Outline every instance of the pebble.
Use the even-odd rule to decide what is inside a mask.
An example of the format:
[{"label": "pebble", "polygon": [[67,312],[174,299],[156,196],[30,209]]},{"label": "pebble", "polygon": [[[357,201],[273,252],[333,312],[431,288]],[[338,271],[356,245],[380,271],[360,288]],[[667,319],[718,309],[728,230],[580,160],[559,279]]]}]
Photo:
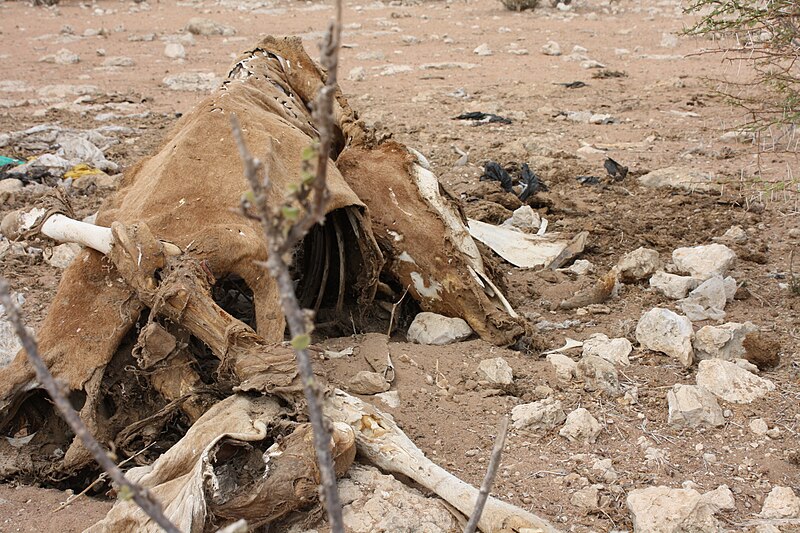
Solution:
[{"label": "pebble", "polygon": [[509,385],[513,383],[513,372],[511,367],[506,360],[501,357],[483,360],[479,363],[477,373],[480,379],[484,379],[492,384],[499,385]]},{"label": "pebble", "polygon": [[542,46],[541,51],[544,55],[553,56],[560,56],[562,53],[560,46],[557,42],[553,41],[549,41],[544,45]]},{"label": "pebble", "polygon": [[171,59],[184,59],[186,56],[186,52],[185,48],[182,43],[174,42],[169,42],[165,45],[164,52],[165,56]]},{"label": "pebble", "polygon": [[577,408],[568,415],[565,423],[558,434],[566,438],[571,442],[577,441],[591,444],[595,442],[602,429],[598,421],[593,417],[589,411],[584,408]]},{"label": "pebble", "polygon": [[489,56],[493,55],[493,53],[487,43],[483,43],[477,47],[473,50],[473,53],[479,56]]},{"label": "pebble", "polygon": [[415,317],[407,333],[408,340],[419,344],[434,345],[442,345],[449,344],[463,340],[472,335],[473,331],[463,319],[459,318],[451,318],[428,312],[422,312]]}]

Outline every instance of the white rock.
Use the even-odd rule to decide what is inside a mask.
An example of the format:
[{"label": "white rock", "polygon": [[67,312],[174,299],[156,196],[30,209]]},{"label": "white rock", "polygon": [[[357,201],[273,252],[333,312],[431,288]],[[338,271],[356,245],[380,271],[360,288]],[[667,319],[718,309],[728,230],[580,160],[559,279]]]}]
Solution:
[{"label": "white rock", "polygon": [[416,316],[408,330],[407,337],[410,342],[415,342],[420,344],[435,345],[441,345],[448,344],[466,339],[473,333],[467,322],[460,318],[450,318],[430,312],[422,312]]},{"label": "white rock", "polygon": [[576,376],[577,368],[577,362],[565,355],[560,353],[551,353],[546,356],[546,360],[554,367],[557,376],[564,381],[569,381]]},{"label": "white rock", "polygon": [[383,67],[380,72],[380,76],[390,76],[394,75],[413,71],[414,67],[407,65],[388,64]]},{"label": "white rock", "polygon": [[186,57],[186,53],[184,45],[180,43],[176,42],[169,42],[165,45],[164,52],[165,56],[171,59],[183,59]]},{"label": "white rock", "polygon": [[625,366],[630,364],[628,357],[632,350],[632,346],[631,342],[624,338],[617,338],[611,339],[603,333],[596,333],[584,341],[583,352],[584,357],[591,355],[600,357],[614,364]]},{"label": "white rock", "polygon": [[389,407],[394,408],[399,408],[401,404],[400,400],[399,391],[387,391],[375,395],[375,397],[381,401]]},{"label": "white rock", "polygon": [[203,35],[208,36],[212,35],[233,36],[236,32],[234,28],[208,19],[197,17],[195,17],[190,19],[185,28],[187,32],[196,35]]},{"label": "white rock", "polygon": [[477,47],[473,50],[473,53],[479,56],[489,56],[493,55],[493,53],[487,43],[483,43]]},{"label": "white rock", "polygon": [[543,44],[541,51],[544,55],[553,56],[559,56],[562,54],[560,46],[557,42],[553,41],[548,41],[544,46]]},{"label": "white rock", "polygon": [[592,479],[610,484],[616,482],[618,478],[618,474],[613,466],[613,460],[609,458],[604,459],[599,459],[593,463],[591,468],[592,472]]},{"label": "white rock", "polygon": [[67,49],[60,49],[56,54],[45,56],[39,59],[40,62],[52,63],[64,65],[76,64],[80,62],[80,56]]},{"label": "white rock", "polygon": [[625,283],[631,283],[649,277],[663,266],[658,253],[656,250],[641,247],[624,255],[620,260],[615,267],[619,275],[619,279]]},{"label": "white rock", "polygon": [[371,395],[387,391],[390,387],[390,385],[381,374],[375,372],[365,371],[360,371],[348,381],[349,389],[352,393],[366,395]]},{"label": "white rock", "polygon": [[642,347],[650,350],[662,352],[676,358],[686,367],[691,366],[693,359],[692,341],[694,336],[692,325],[690,320],[667,309],[659,308],[653,308],[642,316],[637,325],[635,334],[637,340]]},{"label": "white rock", "polygon": [[558,434],[566,438],[571,442],[577,441],[581,442],[592,443],[596,442],[597,437],[601,431],[602,427],[586,408],[577,408],[568,415],[565,423]]},{"label": "white rock", "polygon": [[719,321],[724,319],[725,315],[724,309],[728,299],[724,279],[720,276],[713,276],[702,283],[685,298],[678,302],[678,306],[691,321],[713,320]]},{"label": "white rock", "polygon": [[622,394],[617,371],[612,363],[601,357],[593,355],[583,356],[578,363],[576,370],[577,378],[583,380],[585,390],[590,392],[599,390],[607,393],[612,396],[618,396]]},{"label": "white rock", "polygon": [[735,279],[730,276],[728,276],[723,279],[723,284],[726,297],[728,303],[732,302],[735,298],[736,293],[738,289],[738,285]]},{"label": "white rock", "polygon": [[540,227],[542,222],[540,215],[529,206],[525,205],[513,211],[512,217],[504,221],[501,225],[515,227],[526,232],[536,232]]},{"label": "white rock", "polygon": [[800,518],[800,498],[794,492],[792,488],[788,487],[776,486],[770,492],[765,499],[760,516],[766,518],[772,518],[776,519],[787,518]]},{"label": "white rock", "polygon": [[16,355],[21,348],[21,344],[16,334],[13,326],[10,322],[6,320],[4,314],[0,314],[0,368],[7,366]]},{"label": "white rock", "polygon": [[362,81],[366,78],[367,72],[364,66],[358,66],[351,69],[348,75],[348,80],[353,81]]},{"label": "white rock", "polygon": [[606,65],[596,60],[592,59],[586,59],[580,62],[580,67],[586,69],[601,68],[605,68]]},{"label": "white rock", "polygon": [[670,188],[691,191],[695,191],[706,192],[715,190],[719,187],[714,183],[714,176],[694,169],[686,169],[674,167],[670,167],[653,171],[638,178],[639,183],[643,186],[654,188]]},{"label": "white rock", "polygon": [[132,58],[123,56],[107,57],[103,62],[103,67],[131,67],[135,65],[135,62]]},{"label": "white rock", "polygon": [[578,490],[571,496],[570,503],[575,507],[587,510],[596,510],[599,505],[599,487],[596,485],[592,485]]},{"label": "white rock", "polygon": [[745,370],[754,374],[758,374],[759,370],[757,366],[753,364],[749,361],[741,358],[737,358],[732,360],[736,365]]},{"label": "white rock", "polygon": [[24,185],[22,181],[18,179],[14,178],[8,178],[0,180],[0,193],[8,192],[9,193],[17,192],[23,189]]},{"label": "white rock", "polygon": [[210,91],[216,89],[221,82],[215,73],[207,72],[185,72],[165,77],[162,82],[168,89],[178,91]]},{"label": "white rock", "polygon": [[588,260],[578,259],[573,262],[573,264],[563,270],[570,272],[578,276],[586,275],[594,271],[594,265]]},{"label": "white rock", "polygon": [[677,47],[678,43],[678,38],[675,34],[669,33],[662,33],[662,38],[660,46],[664,48],[673,48]]},{"label": "white rock", "polygon": [[769,428],[765,421],[761,418],[755,418],[749,422],[749,428],[755,435],[759,436],[763,436],[767,434]]},{"label": "white rock", "polygon": [[724,426],[724,419],[723,412],[714,395],[703,387],[690,385],[676,384],[667,394],[669,412],[668,417],[668,423],[676,426],[697,427],[702,425],[717,426]]},{"label": "white rock", "polygon": [[516,406],[512,410],[512,423],[514,428],[519,429],[527,429],[535,431],[549,431],[565,421],[566,415],[563,409],[560,401],[552,398],[547,398],[535,402]]},{"label": "white rock", "polygon": [[719,398],[729,402],[738,403],[750,403],[754,400],[763,396],[769,392],[775,390],[775,386],[773,382],[755,375],[741,368],[734,363],[717,359],[709,359],[700,362],[697,374],[697,384],[707,389]]},{"label": "white rock", "polygon": [[477,372],[480,379],[486,380],[493,384],[504,385],[510,385],[513,381],[513,372],[511,367],[506,360],[501,357],[483,360],[479,363]]},{"label": "white rock", "polygon": [[702,494],[691,488],[674,489],[666,486],[651,487],[629,491],[626,502],[632,516],[634,533],[681,533],[689,531],[697,533],[716,533],[721,530],[720,524],[714,516],[719,510],[736,508],[733,496],[727,486],[723,485],[716,490]]},{"label": "white rock", "polygon": [[729,248],[722,244],[715,243],[708,245],[679,248],[673,251],[672,256],[673,262],[679,271],[688,273],[692,276],[702,280],[715,276],[724,276],[733,265],[737,255]]},{"label": "white rock", "polygon": [[81,246],[74,243],[64,243],[56,246],[52,248],[49,258],[45,253],[45,261],[52,266],[61,269],[65,269],[71,263],[81,250]]},{"label": "white rock", "polygon": [[[448,533],[459,529],[458,523],[449,511],[436,499],[428,498],[417,490],[397,481],[393,476],[384,474],[374,467],[354,463],[348,470],[348,476],[338,481],[343,507],[342,511],[344,524],[348,532],[356,533],[415,531],[430,533]],[[305,527],[297,531],[307,531]]]},{"label": "white rock", "polygon": [[649,283],[651,287],[665,295],[667,297],[673,299],[681,299],[686,297],[688,292],[696,288],[700,282],[695,278],[688,276],[681,276],[660,271],[651,276]]},{"label": "white rock", "polygon": [[742,244],[748,241],[747,233],[740,225],[733,225],[720,237],[715,237],[713,241],[727,244]]},{"label": "white rock", "polygon": [[694,353],[697,360],[716,358],[730,361],[744,357],[746,351],[743,346],[744,338],[749,334],[758,331],[758,327],[751,322],[739,323],[731,322],[716,326],[705,326],[696,331],[693,343]]}]

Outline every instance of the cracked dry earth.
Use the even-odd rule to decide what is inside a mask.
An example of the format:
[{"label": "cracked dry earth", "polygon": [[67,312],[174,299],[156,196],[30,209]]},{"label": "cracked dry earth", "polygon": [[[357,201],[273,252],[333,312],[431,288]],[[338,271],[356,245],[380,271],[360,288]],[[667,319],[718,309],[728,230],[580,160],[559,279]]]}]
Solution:
[{"label": "cracked dry earth", "polygon": [[[543,6],[534,11],[510,12],[496,0],[346,2],[340,86],[367,124],[423,152],[444,186],[463,201],[467,215],[497,225],[522,204],[495,183],[479,182],[484,162],[491,160],[513,169],[527,162],[549,188],[529,202],[555,232],[590,234],[581,258],[593,264],[591,272],[521,270],[497,259],[508,278],[508,298],[537,331],[529,349],[519,351],[495,347],[475,338],[443,347],[407,343],[402,329],[387,344],[397,371],[398,408],[381,404],[431,459],[477,487],[482,479],[499,419],[518,406],[550,398],[567,413],[584,407],[600,425],[594,442],[560,436],[561,424],[511,428],[493,495],[544,516],[567,531],[633,530],[634,523],[627,501],[633,491],[661,485],[707,493],[726,484],[732,498],[696,531],[800,531],[797,520],[760,516],[766,496],[777,486],[800,492],[800,295],[793,293],[790,255],[800,242],[796,155],[760,150],[736,129],[743,117],[717,94],[714,79],[745,79],[748,71],[697,51],[713,43],[679,35],[691,20],[673,0],[576,1],[566,10]],[[44,124],[87,130],[117,125],[103,151],[123,171],[155,148],[178,114],[187,112],[226,72],[231,59],[266,33],[302,35],[312,56],[332,9],[323,2],[205,0],[173,2],[63,1],[53,9],[0,0],[0,135]],[[695,385],[698,368],[638,344],[635,329],[642,314],[657,306],[681,312],[675,301],[650,288],[647,278],[620,285],[607,302],[564,311],[556,304],[595,282],[625,254],[642,246],[657,251],[661,263],[670,264],[675,248],[710,244],[738,225],[744,232],[728,245],[738,256],[727,272],[739,285],[720,322],[753,323],[780,357],[779,365],[758,372],[776,388],[748,404],[718,400],[724,417],[719,426],[686,427],[669,424],[667,394],[675,384]],[[27,486],[10,479],[0,487],[0,531],[78,531],[95,522],[111,505],[104,488],[56,512],[68,492]],[[618,366],[619,394],[587,390],[587,378],[560,377],[541,352],[563,346],[567,337],[581,341],[596,333],[632,341],[629,366]],[[30,248],[16,247],[3,251],[1,272],[24,297],[24,310],[33,328],[40,323],[61,273]],[[346,389],[352,375],[371,368],[360,348],[365,339],[357,332],[352,336],[317,340],[327,350],[355,349],[353,355],[321,362],[331,382]],[[109,180],[74,191],[72,201],[80,218],[94,213],[115,183]],[[665,168],[668,175],[692,172],[709,179],[684,188],[644,186],[638,178]],[[500,357],[514,370],[511,384],[496,384],[477,372],[481,361]],[[1,197],[0,214],[32,203],[47,187],[33,185]],[[215,35],[194,35],[183,30],[192,17],[208,18],[231,29]],[[452,117],[475,110],[511,118],[511,124],[472,124]],[[0,148],[0,155],[25,158],[50,152],[50,146],[9,144]],[[630,169],[621,182],[608,179],[602,163],[609,156]],[[581,348],[564,352],[573,361],[581,360]],[[694,321],[694,332],[717,321]],[[577,89],[559,84],[584,81]],[[689,522],[670,531],[691,530]]]}]

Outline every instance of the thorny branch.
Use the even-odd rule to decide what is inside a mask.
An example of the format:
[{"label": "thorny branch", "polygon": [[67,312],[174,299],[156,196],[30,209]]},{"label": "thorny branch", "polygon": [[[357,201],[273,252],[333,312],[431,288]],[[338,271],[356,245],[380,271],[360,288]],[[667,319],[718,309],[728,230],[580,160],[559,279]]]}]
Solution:
[{"label": "thorny branch", "polygon": [[119,488],[120,495],[128,494],[148,516],[168,533],[180,533],[180,531],[164,514],[160,504],[146,489],[129,481],[93,436],[65,396],[44,362],[39,355],[37,343],[25,328],[18,305],[11,296],[9,286],[5,279],[0,278],[0,302],[4,306],[6,314],[22,344],[35,371],[38,380],[46,390],[72,430],[81,440],[86,448]]},{"label": "thorny branch", "polygon": [[[286,256],[315,224],[323,223],[328,200],[327,177],[328,157],[333,135],[333,100],[336,89],[336,74],[341,31],[342,3],[336,0],[336,18],[330,25],[321,49],[321,63],[327,70],[327,81],[315,99],[313,115],[319,138],[316,156],[317,164],[315,175],[304,176],[296,191],[290,196],[289,201],[277,210],[270,209],[266,198],[271,186],[268,166],[251,155],[247,147],[237,117],[231,116],[232,132],[244,165],[245,175],[253,193],[252,206],[261,224],[267,241],[268,255],[266,266],[278,285],[281,304],[289,327],[308,406],[308,414],[312,425],[318,465],[320,469],[324,503],[332,533],[344,533],[342,513],[330,448],[331,434],[323,416],[321,388],[314,375],[308,351],[310,327],[306,314],[298,302]],[[299,203],[304,212],[297,213],[293,204]]]},{"label": "thorny branch", "polygon": [[464,530],[464,533],[475,533],[487,499],[499,467],[507,433],[509,421],[508,417],[503,417],[500,422],[498,429],[498,434],[495,440],[489,464],[488,463],[487,472],[481,485],[472,514]]}]

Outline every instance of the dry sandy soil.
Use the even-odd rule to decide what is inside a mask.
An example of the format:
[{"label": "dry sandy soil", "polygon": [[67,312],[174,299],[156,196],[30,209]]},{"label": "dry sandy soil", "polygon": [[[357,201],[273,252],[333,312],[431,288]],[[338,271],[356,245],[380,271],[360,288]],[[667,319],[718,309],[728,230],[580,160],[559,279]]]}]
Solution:
[{"label": "dry sandy soil", "polygon": [[[691,21],[672,0],[579,0],[566,12],[546,6],[521,13],[508,11],[496,0],[396,0],[389,2],[346,2],[341,88],[367,123],[426,154],[443,183],[474,211],[486,189],[477,182],[485,160],[507,165],[528,162],[550,188],[532,203],[559,231],[591,233],[583,257],[595,264],[595,274],[584,276],[522,270],[505,263],[512,302],[535,323],[574,321],[565,328],[540,331],[530,351],[512,351],[475,340],[440,348],[407,344],[399,333],[391,344],[402,407],[388,410],[428,455],[466,481],[480,484],[498,421],[515,406],[552,395],[568,410],[586,406],[604,426],[596,444],[570,443],[553,430],[543,435],[512,429],[493,494],[575,531],[606,531],[632,528],[624,497],[632,489],[693,481],[701,492],[727,484],[735,494],[736,508],[718,515],[725,528],[746,532],[772,486],[800,487],[800,356],[800,298],[789,290],[789,252],[798,245],[799,210],[795,155],[759,151],[753,143],[720,140],[742,120],[705,78],[747,76],[717,56],[693,54],[712,43],[676,35]],[[0,0],[0,133],[48,123],[87,129],[111,123],[132,128],[105,155],[124,169],[155,148],[178,114],[186,112],[206,93],[169,90],[161,80],[182,72],[207,72],[224,77],[231,58],[267,33],[302,35],[311,54],[332,11],[328,3],[279,0],[197,0],[144,3],[101,1],[92,4],[66,0],[53,9]],[[748,405],[724,404],[730,412],[723,428],[681,430],[668,426],[666,393],[674,383],[694,383],[696,367],[686,369],[669,357],[637,348],[621,377],[626,387],[638,387],[638,403],[630,404],[584,391],[581,383],[561,383],[539,352],[597,332],[630,338],[643,310],[674,304],[640,284],[625,285],[600,314],[550,310],[551,304],[592,283],[624,254],[641,246],[655,248],[666,262],[675,247],[708,244],[734,224],[746,229],[747,242],[734,247],[739,257],[732,274],[748,291],[726,308],[728,321],[751,321],[780,341],[781,364],[765,374],[778,390]],[[11,479],[0,487],[0,531],[77,531],[94,522],[112,504],[100,493],[53,514],[65,493],[15,486]],[[1,270],[25,299],[24,309],[33,327],[41,321],[61,274],[36,256],[4,255]],[[642,188],[635,177],[668,166],[714,172],[716,186],[711,193]],[[515,371],[514,385],[501,389],[481,383],[475,372],[481,359],[503,356]],[[605,154],[630,167],[626,180],[581,186],[576,176],[602,176]],[[183,27],[199,15],[235,28],[235,36],[186,36]],[[325,363],[330,381],[343,386],[357,370],[370,369],[363,356]],[[511,125],[471,125],[451,118],[468,111],[492,112],[513,119]],[[586,510],[571,499],[574,491],[596,481],[603,484],[599,506]],[[93,213],[110,191],[99,189],[75,199],[79,217]],[[612,482],[594,479],[589,469],[595,459],[611,458],[619,479]],[[611,125],[569,121],[561,112],[588,111],[613,116]],[[747,424],[758,416],[781,431],[775,439],[753,435]],[[63,48],[80,55],[79,63],[62,65],[39,61]],[[568,58],[576,45],[606,67],[589,69]],[[165,41],[183,41],[187,58],[174,60],[164,55]],[[24,205],[32,198],[22,192],[0,205],[0,214]],[[338,349],[358,345],[358,336],[326,340],[324,345]],[[560,44],[562,56],[543,55],[540,48],[551,40]],[[11,146],[2,155],[26,157],[38,154]],[[457,167],[455,147],[469,153],[468,165]],[[663,451],[661,459],[645,459],[647,446]],[[580,80],[588,85],[573,89],[558,84]],[[472,52],[486,42],[491,56]]]}]

